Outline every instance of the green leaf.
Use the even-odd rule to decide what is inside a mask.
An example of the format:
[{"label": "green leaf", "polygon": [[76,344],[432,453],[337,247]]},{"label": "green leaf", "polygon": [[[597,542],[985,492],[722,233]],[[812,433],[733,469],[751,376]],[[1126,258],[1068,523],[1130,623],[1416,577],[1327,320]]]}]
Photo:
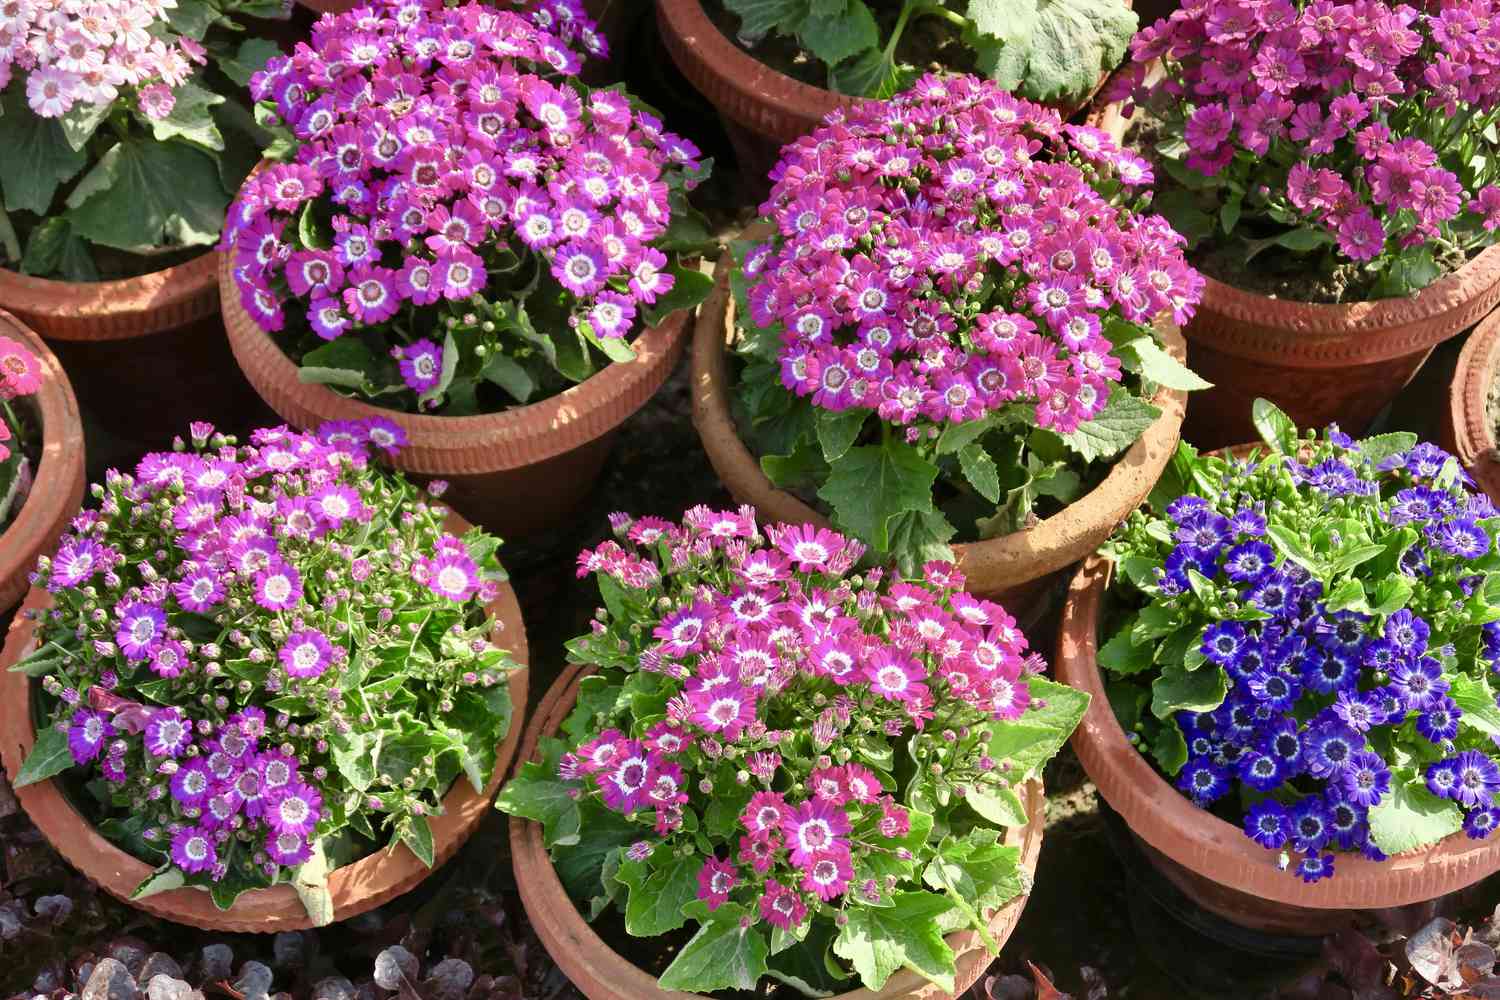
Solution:
[{"label": "green leaf", "polygon": [[78,102],[58,120],[61,124],[66,140],[72,149],[82,151],[93,136],[99,125],[105,121],[114,107],[114,103],[96,104]]},{"label": "green leaf", "polygon": [[999,471],[994,461],[978,442],[964,447],[958,454],[960,465],[965,477],[981,496],[993,503],[998,503],[1000,499],[1000,488]]},{"label": "green leaf", "polygon": [[833,66],[855,55],[878,45],[880,41],[880,32],[873,15],[863,0],[848,0],[848,7],[841,13],[808,16],[798,27],[797,39],[804,48],[827,66]]},{"label": "green leaf", "polygon": [[839,412],[818,409],[816,419],[816,434],[826,462],[832,463],[843,457],[857,441],[871,411],[864,408],[853,408]]},{"label": "green leaf", "polygon": [[187,142],[214,151],[224,150],[224,140],[210,110],[215,105],[224,103],[224,97],[188,82],[173,90],[175,101],[171,113],[162,120],[148,119],[153,136],[159,142],[166,142],[179,137]]},{"label": "green leaf", "polygon": [[374,783],[376,776],[375,760],[379,752],[381,732],[369,733],[352,731],[347,733],[334,732],[328,739],[332,758],[339,773],[353,789],[364,793]]},{"label": "green leaf", "polygon": [[335,910],[328,881],[331,872],[329,860],[324,848],[322,839],[316,839],[312,845],[312,853],[309,858],[293,870],[291,883],[314,927],[330,926],[334,921]]},{"label": "green leaf", "polygon": [[1415,780],[1407,783],[1394,782],[1390,791],[1380,803],[1370,809],[1368,815],[1372,839],[1381,850],[1392,856],[1432,844],[1459,830],[1462,825],[1462,813],[1456,804],[1437,797],[1427,790],[1421,782]]},{"label": "green leaf", "polygon": [[1496,705],[1495,694],[1484,677],[1475,678],[1465,674],[1457,674],[1452,678],[1449,695],[1463,712],[1461,723],[1479,730],[1490,737],[1500,737],[1500,708]]},{"label": "green leaf", "polygon": [[1388,615],[1406,606],[1413,594],[1413,586],[1410,580],[1403,576],[1389,576],[1383,578],[1376,584],[1375,593],[1371,610],[1372,614]]},{"label": "green leaf", "polygon": [[594,330],[591,324],[586,321],[578,323],[578,332],[592,345],[602,353],[612,362],[622,363],[632,361],[637,357],[636,352],[626,340],[620,337],[600,337]]},{"label": "green leaf", "polygon": [[1385,551],[1385,544],[1369,544],[1355,547],[1341,554],[1332,561],[1329,568],[1330,576],[1339,576],[1380,555]]},{"label": "green leaf", "polygon": [[496,807],[503,812],[542,823],[544,844],[549,848],[577,844],[579,840],[580,814],[577,797],[578,787],[577,782],[564,782],[555,777],[555,764],[549,768],[545,763],[527,762],[502,788],[497,798]]},{"label": "green leaf", "polygon": [[[1215,218],[1205,211],[1199,197],[1191,191],[1177,186],[1159,191],[1153,195],[1150,208],[1166,219],[1185,239],[1190,250],[1211,237],[1215,230]],[[1162,158],[1161,163],[1168,167],[1177,162],[1168,158]]]},{"label": "green leaf", "polygon": [[1418,246],[1397,254],[1384,269],[1372,290],[1372,294],[1379,297],[1402,298],[1411,296],[1429,285],[1444,273],[1444,269],[1436,262],[1429,247]]},{"label": "green leaf", "polygon": [[937,439],[936,450],[939,455],[953,454],[978,441],[985,433],[999,425],[995,415],[991,414],[981,418],[957,424],[948,424]]},{"label": "green leaf", "polygon": [[1011,788],[998,787],[982,789],[971,788],[964,797],[965,803],[983,818],[999,827],[1020,827],[1026,825],[1028,818],[1024,805],[1017,794]]},{"label": "green leaf", "polygon": [[87,162],[87,155],[71,146],[60,120],[43,118],[30,111],[22,87],[12,86],[5,93],[0,121],[0,149],[6,151],[0,157],[0,189],[4,195],[4,207],[9,212],[26,211],[42,216],[48,215],[57,189],[77,175]]},{"label": "green leaf", "polygon": [[535,382],[522,366],[506,355],[497,350],[491,354],[480,372],[481,377],[501,387],[519,403],[527,403],[535,389]]},{"label": "green leaf", "polygon": [[1346,610],[1356,610],[1366,613],[1368,606],[1363,583],[1357,578],[1345,578],[1336,585],[1326,600],[1325,605],[1328,611],[1335,612]]},{"label": "green leaf", "polygon": [[674,278],[674,285],[667,293],[659,297],[655,303],[644,311],[643,316],[646,323],[651,326],[659,325],[670,314],[680,309],[694,309],[707,298],[713,287],[713,279],[702,271],[686,268],[679,264],[675,264],[667,270]]},{"label": "green leaf", "polygon": [[1128,42],[1135,32],[1139,21],[1129,7],[1114,0],[969,0],[967,9],[976,29],[965,33],[966,40],[980,41],[980,26],[1011,25],[998,32],[1003,40],[996,51],[980,52],[979,70],[1031,100],[1047,101],[1083,95],[1096,85],[1102,73],[1114,68],[1124,57]]},{"label": "green leaf", "polygon": [[377,366],[377,361],[370,349],[357,337],[348,336],[338,338],[305,353],[299,371],[299,381],[308,384],[326,384],[358,389],[366,385]]},{"label": "green leaf", "polygon": [[833,508],[835,523],[883,555],[891,549],[890,523],[896,516],[909,511],[928,512],[933,510],[932,489],[939,470],[911,446],[888,438],[880,445],[851,448],[837,463],[832,463],[829,477],[817,494]]},{"label": "green leaf", "polygon": [[1174,720],[1166,719],[1160,727],[1152,746],[1152,755],[1166,775],[1173,776],[1178,774],[1187,761],[1188,751],[1185,739],[1180,728]]},{"label": "green leaf", "polygon": [[600,875],[605,859],[613,852],[641,838],[644,828],[605,806],[596,799],[584,799],[579,805],[579,819],[580,831],[577,841],[554,853],[554,867],[570,897],[577,903],[586,903],[600,883]]},{"label": "green leaf", "polygon": [[917,575],[924,564],[931,561],[952,562],[954,553],[947,543],[956,533],[956,529],[939,510],[926,511],[909,511],[898,515],[890,520],[890,555],[904,575],[911,576]]},{"label": "green leaf", "polygon": [[1168,720],[1176,711],[1210,711],[1222,704],[1227,693],[1227,681],[1224,671],[1218,668],[1189,671],[1178,665],[1167,665],[1153,682],[1152,712],[1159,719]]},{"label": "green leaf", "polygon": [[1133,638],[1132,622],[1128,622],[1098,650],[1097,661],[1100,666],[1116,674],[1127,675],[1138,673],[1150,667],[1153,661],[1152,650],[1149,646],[1137,645]]},{"label": "green leaf", "polygon": [[664,867],[654,870],[639,888],[630,893],[625,913],[626,927],[629,934],[636,937],[655,937],[684,926],[686,919],[682,911],[683,906],[697,898],[698,885],[697,876],[704,863],[695,853],[669,860]]},{"label": "green leaf", "polygon": [[139,884],[131,893],[130,900],[140,900],[156,894],[181,888],[187,883],[183,871],[175,866],[166,866],[156,870]]},{"label": "green leaf", "polygon": [[1212,388],[1212,384],[1199,377],[1164,349],[1151,336],[1142,336],[1119,346],[1116,350],[1124,366],[1155,383],[1179,390],[1190,391]]},{"label": "green leaf", "polygon": [[888,908],[852,906],[844,911],[847,921],[834,942],[833,951],[854,966],[866,988],[878,992],[897,969],[906,967],[932,981],[947,993],[954,993],[954,955],[946,943],[936,918],[955,907],[951,899],[920,891],[893,894],[893,906]]},{"label": "green leaf", "polygon": [[1297,447],[1297,428],[1291,418],[1271,401],[1258,397],[1252,404],[1252,423],[1266,445],[1285,454],[1294,454]]},{"label": "green leaf", "polygon": [[832,89],[842,94],[880,99],[886,99],[893,96],[901,90],[906,74],[884,47],[877,46],[864,50],[855,57],[840,64],[829,72],[829,84]]},{"label": "green leaf", "polygon": [[419,403],[440,399],[448,390],[452,384],[459,360],[460,352],[452,332],[448,331],[445,335],[442,349],[439,379],[431,388],[419,396]]},{"label": "green leaf", "polygon": [[218,66],[224,74],[241,87],[247,87],[254,73],[261,71],[269,59],[281,54],[279,46],[266,38],[250,38],[242,41],[233,57],[221,57],[218,61]]},{"label": "green leaf", "polygon": [[1072,433],[1061,436],[1064,443],[1086,461],[1111,458],[1128,449],[1161,414],[1159,409],[1123,391],[1112,393],[1103,411],[1077,427]]},{"label": "green leaf", "polygon": [[725,9],[739,16],[741,22],[739,33],[751,39],[758,39],[774,29],[790,35],[793,25],[805,17],[809,9],[808,0],[722,0]]},{"label": "green leaf", "polygon": [[35,743],[12,784],[17,789],[49,779],[73,767],[75,762],[68,744],[68,736],[50,725],[37,731]]},{"label": "green leaf", "polygon": [[206,153],[183,144],[131,139],[121,141],[105,153],[68,199],[73,230],[94,243],[126,250],[170,244],[187,246],[208,244],[216,241],[230,199],[220,183],[214,162]]},{"label": "green leaf", "polygon": [[1293,530],[1280,523],[1272,523],[1267,526],[1267,534],[1277,551],[1286,558],[1296,563],[1316,576],[1323,576],[1324,567],[1313,551],[1308,546],[1305,540]]},{"label": "green leaf", "polygon": [[401,840],[426,867],[431,868],[435,859],[433,835],[427,817],[422,815],[410,815],[401,828]]},{"label": "green leaf", "polygon": [[211,26],[219,20],[220,14],[217,8],[204,0],[178,0],[167,12],[167,21],[177,33],[186,35],[200,42]]},{"label": "green leaf", "polygon": [[1356,442],[1359,453],[1373,463],[1378,463],[1385,458],[1408,451],[1418,444],[1418,436],[1410,432],[1390,432],[1365,438]]},{"label": "green leaf", "polygon": [[748,919],[749,913],[738,904],[726,903],[710,914],[703,908],[706,918],[697,932],[680,951],[658,980],[658,985],[665,990],[705,993],[721,989],[754,990],[767,970],[766,962],[768,946],[764,933]]}]

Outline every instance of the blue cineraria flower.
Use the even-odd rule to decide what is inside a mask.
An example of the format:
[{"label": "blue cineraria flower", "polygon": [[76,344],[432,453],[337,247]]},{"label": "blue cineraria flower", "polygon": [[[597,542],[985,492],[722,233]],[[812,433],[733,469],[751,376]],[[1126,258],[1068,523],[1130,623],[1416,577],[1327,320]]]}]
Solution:
[{"label": "blue cineraria flower", "polygon": [[1359,652],[1367,641],[1367,632],[1370,619],[1365,615],[1346,610],[1328,614],[1322,614],[1316,620],[1314,626],[1314,634],[1318,643],[1327,649],[1348,652]]},{"label": "blue cineraria flower", "polygon": [[1403,699],[1405,707],[1410,710],[1423,711],[1436,704],[1449,687],[1449,682],[1443,677],[1440,661],[1428,656],[1424,656],[1413,663],[1398,663],[1391,671],[1391,686]]},{"label": "blue cineraria flower", "polygon": [[1429,536],[1436,545],[1444,551],[1459,558],[1470,560],[1481,558],[1491,550],[1491,541],[1487,533],[1470,519],[1459,519],[1447,521],[1428,532]]},{"label": "blue cineraria flower", "polygon": [[1254,749],[1245,752],[1238,759],[1236,769],[1239,779],[1244,783],[1260,791],[1272,791],[1284,782],[1285,776],[1279,760],[1273,756]]},{"label": "blue cineraria flower", "polygon": [[1365,746],[1365,737],[1347,726],[1336,723],[1325,722],[1309,730],[1304,741],[1302,759],[1307,772],[1313,777],[1328,778],[1337,776],[1350,766],[1354,754]]},{"label": "blue cineraria flower", "polygon": [[1370,642],[1365,648],[1362,658],[1363,665],[1371,670],[1388,673],[1404,660],[1404,656],[1390,640],[1381,638]]},{"label": "blue cineraria flower", "polygon": [[1238,680],[1245,680],[1264,669],[1269,669],[1260,643],[1248,635],[1238,655],[1232,662],[1224,665],[1230,676]]},{"label": "blue cineraria flower", "polygon": [[1240,508],[1230,519],[1232,531],[1238,536],[1253,537],[1262,537],[1266,531],[1266,521],[1262,511],[1252,508]]},{"label": "blue cineraria flower", "polygon": [[1177,785],[1180,790],[1189,795],[1198,806],[1206,806],[1224,796],[1228,790],[1227,769],[1206,759],[1195,759],[1188,762],[1179,775]]},{"label": "blue cineraria flower", "polygon": [[1229,519],[1209,509],[1199,508],[1181,520],[1174,536],[1177,541],[1201,553],[1200,559],[1206,563],[1213,563],[1232,533]]},{"label": "blue cineraria flower", "polygon": [[1325,854],[1320,856],[1310,856],[1303,858],[1297,867],[1296,874],[1306,883],[1311,884],[1324,878],[1333,877],[1335,861],[1333,854]]},{"label": "blue cineraria flower", "polygon": [[1431,569],[1425,551],[1419,546],[1414,545],[1403,553],[1398,561],[1398,568],[1406,577],[1424,577],[1430,575]]},{"label": "blue cineraria flower", "polygon": [[1212,716],[1218,733],[1222,738],[1243,744],[1253,737],[1258,728],[1254,704],[1235,694],[1215,711]]},{"label": "blue cineraria flower", "polygon": [[1372,698],[1372,703],[1380,714],[1380,725],[1397,726],[1406,720],[1407,712],[1402,695],[1391,685],[1387,684],[1367,692],[1367,696]]},{"label": "blue cineraria flower", "polygon": [[1494,805],[1496,792],[1500,792],[1500,765],[1478,750],[1468,750],[1459,754],[1453,761],[1456,779],[1451,797],[1466,807],[1490,807]]},{"label": "blue cineraria flower", "polygon": [[1205,631],[1200,646],[1200,652],[1210,661],[1221,666],[1229,666],[1237,660],[1246,645],[1246,630],[1244,625],[1237,621],[1218,622]]},{"label": "blue cineraria flower", "polygon": [[1353,451],[1359,451],[1358,443],[1348,435],[1341,431],[1337,423],[1330,423],[1326,429],[1325,434],[1329,442],[1342,449]]},{"label": "blue cineraria flower", "polygon": [[1356,732],[1365,733],[1384,719],[1384,713],[1377,709],[1374,700],[1369,694],[1346,688],[1339,691],[1333,704],[1330,709],[1337,718]]},{"label": "blue cineraria flower", "polygon": [[1284,717],[1267,729],[1262,738],[1260,748],[1263,752],[1277,759],[1285,775],[1290,778],[1304,770],[1302,736],[1294,719]]},{"label": "blue cineraria flower", "polygon": [[1330,836],[1329,814],[1321,797],[1310,795],[1299,800],[1290,808],[1290,843],[1295,850],[1302,853],[1313,853],[1325,846]]},{"label": "blue cineraria flower", "polygon": [[1252,698],[1269,708],[1274,712],[1285,712],[1295,703],[1301,692],[1301,685],[1297,680],[1279,672],[1262,670],[1244,682],[1246,689]]},{"label": "blue cineraria flower", "polygon": [[1249,602],[1260,610],[1274,615],[1289,610],[1294,598],[1294,586],[1285,572],[1273,572],[1265,575],[1252,587],[1248,596]]},{"label": "blue cineraria flower", "polygon": [[1415,656],[1425,652],[1430,634],[1430,627],[1424,620],[1416,616],[1409,610],[1404,608],[1392,614],[1387,620],[1383,631],[1385,636],[1398,651],[1408,656]]},{"label": "blue cineraria flower", "polygon": [[1286,809],[1274,799],[1267,798],[1253,805],[1247,812],[1244,822],[1244,830],[1249,837],[1262,846],[1269,849],[1279,849],[1287,843],[1290,835],[1291,819]]},{"label": "blue cineraria flower", "polygon": [[1405,456],[1404,465],[1409,474],[1414,478],[1431,480],[1437,477],[1446,463],[1452,456],[1448,452],[1434,444],[1423,441],[1408,451]]},{"label": "blue cineraria flower", "polygon": [[1274,566],[1274,551],[1268,544],[1258,541],[1247,541],[1233,547],[1225,557],[1223,568],[1226,576],[1234,582],[1244,584],[1255,584]]},{"label": "blue cineraria flower", "polygon": [[1353,495],[1372,495],[1377,488],[1375,483],[1362,479],[1351,466],[1339,459],[1329,459],[1310,467],[1289,460],[1289,467],[1295,480],[1334,497]]},{"label": "blue cineraria flower", "polygon": [[1458,773],[1455,761],[1449,760],[1443,760],[1429,764],[1424,773],[1426,787],[1431,793],[1442,798],[1454,798],[1458,782]]},{"label": "blue cineraria flower", "polygon": [[1448,696],[1439,696],[1438,700],[1417,716],[1416,727],[1420,734],[1435,744],[1453,740],[1457,735],[1462,712],[1458,705]]},{"label": "blue cineraria flower", "polygon": [[1170,503],[1166,509],[1166,516],[1177,524],[1182,524],[1195,513],[1211,511],[1211,506],[1205,498],[1192,494],[1185,494]]},{"label": "blue cineraria flower", "polygon": [[1352,653],[1337,650],[1325,651],[1313,651],[1304,661],[1304,680],[1309,687],[1323,694],[1330,694],[1356,683],[1359,677],[1358,661]]},{"label": "blue cineraria flower", "polygon": [[1348,765],[1338,774],[1339,786],[1348,802],[1367,808],[1378,804],[1389,791],[1391,786],[1391,773],[1383,758],[1371,751],[1359,751],[1350,756]]},{"label": "blue cineraria flower", "polygon": [[1478,840],[1486,838],[1500,821],[1500,812],[1493,807],[1474,809],[1466,814],[1463,827],[1469,838]]},{"label": "blue cineraria flower", "polygon": [[1326,800],[1331,839],[1342,850],[1356,850],[1368,836],[1367,814],[1364,808],[1349,801],[1336,792],[1330,792]]},{"label": "blue cineraria flower", "polygon": [[1414,523],[1425,523],[1435,518],[1443,516],[1451,509],[1452,503],[1449,494],[1419,486],[1400,490],[1386,509],[1391,524],[1399,526]]}]

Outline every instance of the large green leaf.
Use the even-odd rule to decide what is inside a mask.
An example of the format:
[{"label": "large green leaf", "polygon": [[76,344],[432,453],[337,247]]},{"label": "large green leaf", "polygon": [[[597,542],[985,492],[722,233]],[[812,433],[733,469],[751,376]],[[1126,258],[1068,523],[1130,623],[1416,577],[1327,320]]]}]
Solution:
[{"label": "large green leaf", "polygon": [[263,69],[267,61],[281,53],[280,47],[275,43],[265,38],[250,38],[243,41],[234,55],[220,58],[217,63],[222,72],[237,84],[243,87],[248,85],[253,74]]},{"label": "large green leaf", "polygon": [[970,0],[967,11],[972,27],[966,35],[977,50],[980,70],[1002,84],[1034,100],[1051,100],[1085,94],[1096,85],[1102,73],[1114,68],[1121,60],[1138,23],[1136,15],[1120,0]]},{"label": "large green leaf", "polygon": [[496,808],[508,814],[533,820],[543,824],[543,838],[547,847],[576,844],[579,840],[580,818],[577,783],[561,781],[557,778],[555,764],[529,762],[523,765],[512,779],[503,786],[496,800]]},{"label": "large green leaf", "polygon": [[741,22],[739,34],[750,39],[757,39],[776,29],[790,35],[793,26],[809,13],[809,0],[723,0],[724,8],[740,17]]},{"label": "large green leaf", "polygon": [[626,927],[629,934],[638,937],[655,937],[684,926],[686,919],[681,908],[697,897],[698,885],[697,876],[704,863],[702,856],[690,855],[674,858],[668,857],[660,868],[651,871],[641,862],[627,861],[621,865],[617,878],[631,888],[625,911]]},{"label": "large green leaf", "polygon": [[34,745],[12,783],[15,788],[20,788],[49,779],[73,767],[75,762],[68,744],[68,736],[50,725],[39,731]]},{"label": "large green leaf", "polygon": [[768,944],[765,936],[744,907],[728,902],[710,913],[704,904],[698,903],[693,909],[703,922],[698,931],[681,950],[657,982],[663,989],[702,993],[723,989],[748,991],[756,988],[766,971]]},{"label": "large green leaf", "polygon": [[932,488],[938,473],[938,468],[922,457],[914,447],[889,438],[880,445],[851,448],[839,461],[832,463],[829,478],[817,494],[833,508],[835,522],[881,554],[891,549],[890,522],[896,516],[909,511],[928,512],[933,511]]},{"label": "large green leaf", "polygon": [[1227,693],[1227,679],[1224,670],[1217,668],[1189,671],[1177,664],[1168,664],[1153,682],[1152,712],[1159,719],[1169,719],[1176,711],[1210,711],[1222,704]]},{"label": "large green leaf", "polygon": [[1064,443],[1086,461],[1111,458],[1129,448],[1162,413],[1156,407],[1121,390],[1113,392],[1104,409],[1090,420],[1078,426],[1072,433],[1062,436]]},{"label": "large green leaf", "polygon": [[1195,374],[1158,344],[1150,335],[1136,338],[1118,347],[1117,351],[1125,367],[1140,374],[1151,381],[1174,389],[1189,391],[1211,388],[1212,384]]},{"label": "large green leaf", "polygon": [[843,94],[881,99],[889,98],[900,91],[906,74],[893,58],[881,47],[872,47],[832,69],[829,75],[830,87]]},{"label": "large green leaf", "polygon": [[4,95],[0,127],[0,188],[4,195],[4,206],[7,211],[27,211],[40,215],[47,215],[59,186],[75,177],[87,161],[87,155],[71,146],[60,120],[43,118],[30,111],[21,86],[11,86]]},{"label": "large green leaf", "polygon": [[877,45],[880,40],[879,30],[873,15],[863,0],[849,0],[848,6],[843,12],[809,16],[798,26],[797,37],[802,46],[826,65],[832,66]]},{"label": "large green leaf", "polygon": [[1395,855],[1434,843],[1459,830],[1462,825],[1462,815],[1457,805],[1433,795],[1417,780],[1409,783],[1394,782],[1390,791],[1380,803],[1368,811],[1372,839],[1381,850],[1390,855]]},{"label": "large green leaf", "polygon": [[878,992],[897,969],[906,967],[930,980],[949,993],[954,992],[954,955],[944,940],[944,934],[937,919],[955,906],[951,899],[931,893],[918,891],[893,894],[891,907],[852,906],[844,911],[847,921],[833,945],[834,952],[854,966],[866,988]]},{"label": "large green leaf", "polygon": [[1449,694],[1463,712],[1461,722],[1478,730],[1491,737],[1500,737],[1500,708],[1496,705],[1495,695],[1484,677],[1476,678],[1463,674],[1459,674],[1453,677]]},{"label": "large green leaf", "polygon": [[188,246],[210,244],[217,239],[229,202],[212,157],[183,143],[129,139],[114,145],[82,180],[68,200],[73,230],[92,242],[124,250],[173,244]]},{"label": "large green leaf", "polygon": [[209,150],[220,151],[226,147],[210,108],[225,102],[225,98],[188,81],[173,91],[175,102],[169,116],[159,120],[147,119],[155,139],[165,142],[178,138]]}]

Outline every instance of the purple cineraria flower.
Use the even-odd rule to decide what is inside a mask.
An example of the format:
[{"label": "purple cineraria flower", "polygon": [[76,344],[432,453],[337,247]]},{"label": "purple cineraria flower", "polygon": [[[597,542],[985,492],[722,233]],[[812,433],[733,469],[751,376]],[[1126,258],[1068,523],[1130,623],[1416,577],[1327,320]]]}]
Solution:
[{"label": "purple cineraria flower", "polygon": [[287,867],[294,867],[308,860],[312,854],[312,847],[307,838],[295,832],[273,830],[268,833],[265,845],[265,851],[276,864]]},{"label": "purple cineraria flower", "polygon": [[269,611],[287,610],[296,606],[302,598],[302,579],[296,568],[279,559],[274,559],[255,575],[255,601],[261,607]]},{"label": "purple cineraria flower", "polygon": [[212,792],[213,780],[204,762],[199,759],[190,759],[181,765],[171,778],[170,789],[173,798],[187,808],[200,808]]},{"label": "purple cineraria flower", "polygon": [[1389,617],[1384,628],[1384,635],[1400,653],[1414,657],[1425,652],[1430,630],[1428,623],[1406,609],[1400,609]]},{"label": "purple cineraria flower", "polygon": [[279,650],[278,658],[289,676],[300,678],[314,678],[319,676],[327,669],[332,657],[332,647],[325,635],[317,629],[307,628],[292,633]]},{"label": "purple cineraria flower", "polygon": [[1402,697],[1407,709],[1421,711],[1437,706],[1443,699],[1443,695],[1449,688],[1449,681],[1443,677],[1441,664],[1433,657],[1424,656],[1413,663],[1398,663],[1392,668],[1390,685],[1394,692]]},{"label": "purple cineraria flower", "polygon": [[1489,808],[1494,805],[1496,792],[1500,792],[1500,766],[1480,751],[1470,750],[1461,753],[1452,761],[1456,778],[1450,797],[1466,808],[1478,807]]},{"label": "purple cineraria flower", "polygon": [[393,348],[392,353],[399,361],[399,368],[403,379],[408,387],[419,394],[425,394],[438,385],[441,378],[443,365],[442,350],[438,345],[428,339],[419,339],[406,346]]},{"label": "purple cineraria flower", "polygon": [[159,757],[179,757],[192,742],[192,728],[190,723],[177,708],[164,708],[154,711],[146,725],[144,733],[146,750],[152,755]]},{"label": "purple cineraria flower", "polygon": [[199,827],[186,826],[174,836],[170,849],[170,856],[173,863],[184,872],[191,874],[212,870],[219,861],[213,834]]},{"label": "purple cineraria flower", "polygon": [[279,833],[288,833],[304,837],[312,833],[321,815],[322,800],[318,791],[311,786],[300,782],[292,782],[266,792],[267,803],[265,814],[267,822]]},{"label": "purple cineraria flower", "polygon": [[1378,804],[1391,787],[1391,773],[1384,760],[1377,754],[1365,750],[1352,755],[1348,767],[1343,770],[1339,776],[1340,785],[1348,801],[1360,806],[1370,807]]},{"label": "purple cineraria flower", "polygon": [[75,764],[85,764],[91,762],[98,756],[104,743],[115,734],[115,730],[105,715],[88,708],[79,708],[72,715],[68,730],[68,747]]},{"label": "purple cineraria flower", "polygon": [[1495,828],[1500,821],[1500,811],[1491,807],[1470,810],[1465,816],[1463,829],[1470,839],[1485,839]]},{"label": "purple cineraria flower", "polygon": [[119,609],[119,624],[115,634],[115,640],[121,652],[129,659],[137,662],[146,660],[161,640],[166,626],[166,615],[159,606],[135,600]]}]

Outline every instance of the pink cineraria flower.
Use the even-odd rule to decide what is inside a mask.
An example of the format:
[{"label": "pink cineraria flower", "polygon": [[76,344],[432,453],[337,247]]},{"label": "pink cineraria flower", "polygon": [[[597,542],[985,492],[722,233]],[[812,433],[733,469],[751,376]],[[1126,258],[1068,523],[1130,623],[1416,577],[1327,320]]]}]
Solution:
[{"label": "pink cineraria flower", "polygon": [[706,902],[710,911],[715,910],[728,900],[730,893],[739,881],[736,868],[731,863],[714,858],[709,858],[698,872],[698,898]]},{"label": "pink cineraria flower", "polygon": [[759,903],[761,916],[769,923],[784,930],[790,930],[800,926],[807,916],[807,907],[801,896],[795,890],[781,884],[774,879],[768,879]]}]

